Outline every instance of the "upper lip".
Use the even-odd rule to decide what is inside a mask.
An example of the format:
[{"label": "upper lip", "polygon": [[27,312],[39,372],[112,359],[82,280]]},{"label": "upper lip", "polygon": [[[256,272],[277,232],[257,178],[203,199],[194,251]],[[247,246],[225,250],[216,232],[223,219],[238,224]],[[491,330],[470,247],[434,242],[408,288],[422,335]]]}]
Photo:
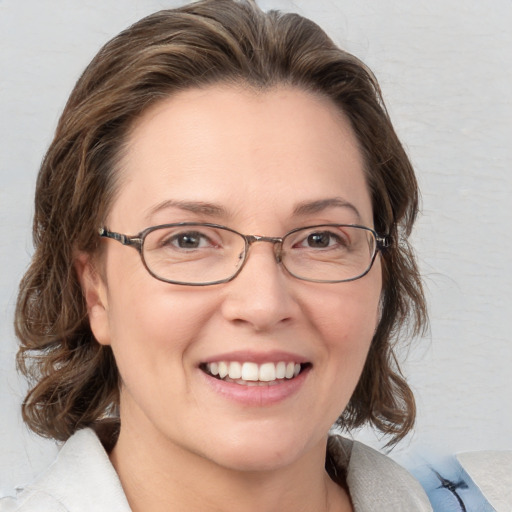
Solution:
[{"label": "upper lip", "polygon": [[271,362],[275,363],[282,362],[291,362],[303,364],[311,362],[307,358],[302,355],[284,351],[272,351],[266,352],[244,351],[238,350],[214,355],[205,359],[200,363],[208,363],[224,361],[253,362],[259,364]]}]

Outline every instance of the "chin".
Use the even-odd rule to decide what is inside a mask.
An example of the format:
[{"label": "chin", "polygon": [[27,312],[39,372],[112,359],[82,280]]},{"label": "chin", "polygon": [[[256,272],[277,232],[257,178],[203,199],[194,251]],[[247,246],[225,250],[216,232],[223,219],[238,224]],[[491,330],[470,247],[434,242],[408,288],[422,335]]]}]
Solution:
[{"label": "chin", "polygon": [[[289,435],[283,428],[270,433],[264,429],[259,430],[252,430],[247,436],[239,435],[231,437],[227,435],[215,443],[215,454],[211,454],[209,458],[213,459],[218,465],[237,471],[248,472],[257,472],[278,470],[284,467],[292,465],[302,459],[314,445],[318,445],[318,442],[310,444],[299,436]],[[324,454],[326,447],[322,448]]]},{"label": "chin", "polygon": [[256,448],[234,453],[231,452],[222,454],[218,463],[223,466],[234,471],[245,472],[269,472],[278,470],[291,465],[300,459],[300,453],[298,449],[290,450],[283,450],[281,446],[278,450],[274,450],[273,447],[269,447],[264,450]]}]

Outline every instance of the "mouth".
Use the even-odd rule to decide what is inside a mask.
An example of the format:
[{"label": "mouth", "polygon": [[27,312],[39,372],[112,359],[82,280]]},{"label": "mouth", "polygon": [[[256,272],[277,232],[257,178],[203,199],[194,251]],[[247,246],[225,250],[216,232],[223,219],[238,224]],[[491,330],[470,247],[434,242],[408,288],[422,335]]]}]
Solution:
[{"label": "mouth", "polygon": [[295,379],[299,375],[311,367],[311,363],[286,362],[282,361],[278,362],[267,362],[260,364],[253,362],[227,361],[216,361],[218,362],[201,363],[199,367],[203,372],[212,377],[223,381],[248,386],[271,386]]}]

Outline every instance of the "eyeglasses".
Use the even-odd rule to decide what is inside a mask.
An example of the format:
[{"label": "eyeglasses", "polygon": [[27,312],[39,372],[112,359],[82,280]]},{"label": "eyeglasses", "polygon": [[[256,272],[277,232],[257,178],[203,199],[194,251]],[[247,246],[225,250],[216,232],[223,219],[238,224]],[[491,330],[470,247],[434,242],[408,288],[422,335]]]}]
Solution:
[{"label": "eyeglasses", "polygon": [[337,283],[359,279],[369,272],[378,252],[390,246],[392,239],[388,236],[381,236],[368,227],[356,225],[334,224],[316,225],[294,229],[282,237],[271,237],[242,234],[230,228],[217,224],[184,222],[148,227],[133,237],[99,228],[100,237],[110,238],[138,250],[144,265],[150,274],[158,280],[179,285],[202,286],[224,283],[232,280],[240,273],[247,259],[250,246],[257,242],[273,243],[276,262],[280,264],[293,276],[302,280],[321,283]]}]

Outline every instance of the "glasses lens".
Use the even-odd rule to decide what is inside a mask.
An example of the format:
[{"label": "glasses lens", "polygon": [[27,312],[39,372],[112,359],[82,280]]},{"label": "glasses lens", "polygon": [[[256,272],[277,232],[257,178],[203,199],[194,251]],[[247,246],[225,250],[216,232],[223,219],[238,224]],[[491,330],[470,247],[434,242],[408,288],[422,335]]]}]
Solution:
[{"label": "glasses lens", "polygon": [[352,280],[362,276],[370,269],[376,252],[376,240],[373,231],[363,227],[340,225],[325,225],[296,230],[286,236],[283,242],[282,258],[283,264],[292,275],[302,279],[321,282],[338,282]]},{"label": "glasses lens", "polygon": [[245,241],[242,236],[225,228],[199,224],[188,224],[186,225],[170,225],[157,228],[146,234],[143,246],[143,258],[148,269],[153,275],[161,280],[184,284],[209,284],[230,279],[238,271],[244,260],[245,246]]}]

